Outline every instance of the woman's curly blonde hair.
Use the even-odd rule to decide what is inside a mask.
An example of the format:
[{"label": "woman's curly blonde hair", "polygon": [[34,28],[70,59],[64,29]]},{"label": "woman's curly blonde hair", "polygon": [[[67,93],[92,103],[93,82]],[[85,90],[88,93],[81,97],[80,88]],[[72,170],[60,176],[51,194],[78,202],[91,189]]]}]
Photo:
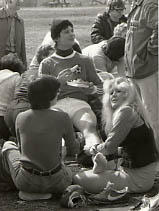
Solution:
[{"label": "woman's curly blonde hair", "polygon": [[[119,111],[119,110],[125,106],[131,106],[133,110],[137,112],[144,120],[148,127],[150,125],[150,121],[147,114],[140,96],[139,91],[136,85],[129,79],[122,77],[118,77],[113,79],[105,81],[103,86],[104,92],[103,99],[102,118],[103,127],[106,133],[107,134],[108,134],[113,125],[113,122],[115,117]],[[113,87],[119,87],[128,93],[127,96],[127,98],[120,107],[115,110],[112,109],[110,102],[110,89]]]}]

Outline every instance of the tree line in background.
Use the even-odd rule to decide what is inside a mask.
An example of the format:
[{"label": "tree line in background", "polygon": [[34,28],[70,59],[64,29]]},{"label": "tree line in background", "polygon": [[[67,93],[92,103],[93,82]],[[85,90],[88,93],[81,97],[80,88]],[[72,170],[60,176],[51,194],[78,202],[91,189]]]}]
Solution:
[{"label": "tree line in background", "polygon": [[56,6],[54,7],[59,6],[82,6],[99,5],[105,5],[107,1],[108,0],[24,0],[22,6],[25,7],[32,7],[45,6],[49,6],[51,7]]}]

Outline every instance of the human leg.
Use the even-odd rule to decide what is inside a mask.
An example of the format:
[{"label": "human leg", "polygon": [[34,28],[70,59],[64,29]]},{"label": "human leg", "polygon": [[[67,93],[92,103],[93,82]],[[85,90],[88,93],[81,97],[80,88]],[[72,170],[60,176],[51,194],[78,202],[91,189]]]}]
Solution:
[{"label": "human leg", "polygon": [[11,177],[14,182],[15,183],[16,183],[15,180],[16,182],[16,177],[18,174],[20,167],[20,152],[17,146],[14,142],[8,141],[4,143],[2,150],[2,164],[6,174],[6,176]]},{"label": "human leg", "polygon": [[90,148],[92,146],[96,144],[98,144],[102,142],[97,131],[97,122],[96,117],[92,110],[89,108],[83,108],[79,110],[74,114],[74,115],[72,119],[73,121],[73,123],[78,130],[83,133],[85,140],[85,145],[84,149],[86,150]]},{"label": "human leg", "polygon": [[89,146],[85,148],[89,148],[94,144],[101,143],[101,139],[99,137],[97,130],[97,120],[95,115],[88,103],[82,100],[68,97],[58,101],[52,108],[57,108],[62,110],[68,114],[72,121],[74,125],[79,131],[83,133],[85,140],[86,144],[84,145]]},{"label": "human leg", "polygon": [[118,171],[112,170],[106,170],[98,174],[94,174],[93,171],[94,170],[84,171],[76,174],[73,179],[73,183],[76,184],[80,185],[87,191],[91,193],[98,193],[102,191],[106,186],[108,182],[109,181],[114,184],[114,188],[118,190],[120,190],[126,187],[128,187],[129,192],[140,193],[147,191],[152,188],[153,184],[154,184],[155,174],[156,163],[152,163],[144,167],[136,169],[125,169],[121,167]]},{"label": "human leg", "polygon": [[139,79],[135,80],[135,81],[138,85],[140,89],[142,100],[144,104],[146,110],[147,110],[149,117],[151,126],[153,129],[155,137],[157,149],[159,153],[159,131],[158,106],[158,73],[156,73],[152,75],[143,79]]},{"label": "human leg", "polygon": [[118,171],[111,170],[107,170],[103,172],[98,174],[94,174],[92,169],[88,171],[84,171],[76,174],[73,179],[73,183],[76,184],[81,185],[87,192],[92,193],[100,193],[106,186],[108,182],[108,181],[113,183],[115,184],[114,188],[119,190],[124,188],[124,187],[128,186],[127,179],[128,175],[125,174],[125,173]]}]

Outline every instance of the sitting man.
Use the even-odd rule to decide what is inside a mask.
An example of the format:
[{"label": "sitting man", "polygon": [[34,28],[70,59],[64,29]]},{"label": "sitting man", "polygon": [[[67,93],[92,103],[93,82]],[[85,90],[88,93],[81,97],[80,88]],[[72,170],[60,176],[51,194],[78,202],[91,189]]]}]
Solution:
[{"label": "sitting man", "polygon": [[125,23],[127,22],[127,18],[124,14],[125,6],[125,1],[121,0],[107,0],[107,3],[106,10],[104,13],[100,14],[98,14],[92,26],[91,31],[91,39],[92,43],[96,44],[104,40],[106,40],[110,39],[113,35],[113,31],[115,27],[119,24],[124,22]]},{"label": "sitting man", "polygon": [[[32,60],[31,61],[30,66],[29,64],[29,69],[37,65],[37,57],[39,49],[44,47],[47,46],[52,46],[53,50],[55,51],[54,47],[55,43],[52,39],[51,36],[51,32],[49,32],[51,31],[47,32],[41,44],[37,50],[37,51]],[[79,42],[75,39],[75,41],[72,48],[76,51],[80,53],[82,53]]]},{"label": "sitting man", "polygon": [[66,146],[67,155],[72,156],[79,152],[79,145],[75,140],[75,138],[72,123],[67,114],[56,109],[50,109],[50,106],[56,103],[57,98],[60,86],[58,80],[51,76],[46,75],[33,81],[29,84],[28,91],[28,97],[31,105],[31,109],[21,113],[17,116],[16,123],[16,132],[19,148],[14,142],[8,141],[3,145],[2,152],[4,160],[4,165],[7,173],[11,175],[15,185],[19,191],[19,197],[24,200],[43,199],[51,198],[51,193],[61,194],[67,186],[71,185],[72,181],[72,175],[71,170],[64,165],[62,161],[62,138],[64,138]]},{"label": "sitting man", "polygon": [[59,108],[65,112],[69,115],[74,125],[79,131],[83,133],[85,140],[85,150],[89,149],[93,144],[101,143],[101,139],[99,138],[98,133],[96,129],[97,125],[96,117],[91,108],[89,104],[87,103],[89,94],[97,94],[102,92],[102,83],[95,70],[95,68],[91,60],[87,57],[79,53],[74,51],[72,47],[74,43],[75,35],[73,29],[73,24],[68,20],[60,20],[56,19],[52,21],[51,32],[51,36],[55,43],[55,53],[50,56],[42,61],[39,68],[39,74],[45,74],[52,75],[58,77],[62,85],[60,93],[57,104],[53,107]]}]

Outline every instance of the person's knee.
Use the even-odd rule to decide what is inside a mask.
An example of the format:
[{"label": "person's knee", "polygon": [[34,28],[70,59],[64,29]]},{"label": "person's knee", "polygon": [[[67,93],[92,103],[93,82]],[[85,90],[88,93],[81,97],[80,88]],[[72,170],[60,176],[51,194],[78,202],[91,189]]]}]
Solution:
[{"label": "person's knee", "polygon": [[84,129],[83,133],[84,131],[84,134],[91,134],[96,133],[97,129],[97,125],[94,123],[88,123]]},{"label": "person's knee", "polygon": [[83,131],[83,130],[87,129],[85,130],[89,130],[93,131],[96,128],[97,122],[96,116],[95,115],[91,109],[81,109],[80,111],[76,112],[76,113],[73,118],[73,122],[75,126],[79,129]]},{"label": "person's knee", "polygon": [[78,174],[75,174],[73,177],[73,184],[80,184],[80,176],[79,178]]},{"label": "person's knee", "polygon": [[77,184],[81,186],[85,189],[85,191],[92,193],[98,193],[103,190],[103,189],[106,185],[106,181],[105,177],[101,176],[100,175],[102,174],[97,175],[99,174],[94,174],[93,175],[92,170],[88,171],[86,171],[78,173],[73,177],[73,184]]}]

